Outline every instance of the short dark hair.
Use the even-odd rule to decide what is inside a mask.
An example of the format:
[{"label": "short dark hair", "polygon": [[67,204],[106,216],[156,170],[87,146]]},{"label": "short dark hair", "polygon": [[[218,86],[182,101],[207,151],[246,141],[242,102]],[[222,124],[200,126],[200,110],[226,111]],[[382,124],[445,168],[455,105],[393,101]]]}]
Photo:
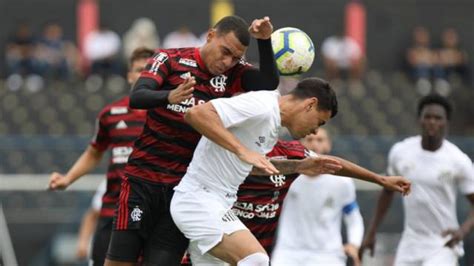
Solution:
[{"label": "short dark hair", "polygon": [[431,94],[421,98],[418,103],[417,112],[418,110],[418,116],[420,117],[424,107],[427,105],[435,104],[440,105],[445,109],[448,121],[451,117],[451,115],[453,107],[451,103],[444,97],[438,94]]},{"label": "short dark hair", "polygon": [[338,110],[338,104],[336,95],[330,84],[326,81],[322,79],[318,78],[306,78],[299,82],[294,90],[289,93],[299,99],[304,99],[314,97],[318,98],[318,108],[321,110],[326,110],[331,111],[331,117],[333,117],[337,114]]},{"label": "short dark hair", "polygon": [[234,16],[227,16],[223,18],[216,23],[214,27],[218,35],[224,35],[230,32],[234,32],[235,35],[242,45],[249,46],[250,40],[250,34],[248,31],[248,23],[242,18],[238,16],[232,15]]},{"label": "short dark hair", "polygon": [[152,57],[154,53],[154,50],[144,47],[140,47],[133,50],[133,51],[129,61],[130,65],[131,65],[136,61],[142,59],[146,59]]}]

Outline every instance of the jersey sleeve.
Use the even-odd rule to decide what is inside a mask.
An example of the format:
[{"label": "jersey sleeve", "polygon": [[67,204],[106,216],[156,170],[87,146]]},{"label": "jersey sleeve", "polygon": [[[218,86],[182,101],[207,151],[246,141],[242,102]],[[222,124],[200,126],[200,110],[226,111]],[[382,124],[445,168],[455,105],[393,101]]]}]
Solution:
[{"label": "jersey sleeve", "polygon": [[398,150],[398,144],[395,144],[391,149],[389,153],[388,158],[387,174],[390,175],[399,175],[396,165]]},{"label": "jersey sleeve", "polygon": [[154,80],[157,84],[157,90],[164,82],[164,81],[171,71],[170,55],[164,50],[158,50],[158,52],[152,57],[148,59],[146,67],[142,72],[140,76],[140,79],[144,78],[148,78]]},{"label": "jersey sleeve", "polygon": [[95,132],[91,142],[90,141],[90,145],[100,151],[106,151],[110,143],[110,136],[109,131],[107,125],[106,117],[106,113],[104,110],[96,119],[95,128]]},{"label": "jersey sleeve", "polygon": [[270,110],[272,106],[267,102],[263,99],[259,99],[252,94],[254,93],[246,93],[235,97],[229,98],[221,98],[212,100],[211,103],[216,110],[223,123],[225,128],[235,126],[250,119],[265,119],[265,115],[269,109]]},{"label": "jersey sleeve", "polygon": [[473,194],[474,192],[474,168],[472,162],[467,155],[463,154],[463,157],[458,160],[459,164],[458,168],[459,172],[457,174],[457,184],[459,189],[464,195]]},{"label": "jersey sleeve", "polygon": [[342,194],[340,195],[343,199],[343,213],[346,214],[350,213],[354,208],[358,208],[358,206],[356,200],[356,191],[354,182],[350,179],[345,177],[340,177],[345,179],[344,180],[344,184],[343,189],[341,189]]}]

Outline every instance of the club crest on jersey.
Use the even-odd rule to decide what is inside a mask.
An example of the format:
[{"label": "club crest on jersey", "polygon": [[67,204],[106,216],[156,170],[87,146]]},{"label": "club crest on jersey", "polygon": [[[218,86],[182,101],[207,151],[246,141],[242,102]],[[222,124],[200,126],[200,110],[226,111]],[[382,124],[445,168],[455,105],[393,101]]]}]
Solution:
[{"label": "club crest on jersey", "polygon": [[286,176],[282,175],[271,175],[270,177],[270,181],[271,180],[273,184],[274,182],[275,187],[279,187],[283,186],[286,182],[285,179],[286,181]]},{"label": "club crest on jersey", "polygon": [[213,77],[210,81],[211,86],[215,89],[215,92],[224,92],[226,84],[227,76],[223,75],[221,75]]},{"label": "club crest on jersey", "polygon": [[133,222],[136,222],[141,220],[142,218],[142,214],[143,212],[137,205],[133,210],[130,215]]},{"label": "club crest on jersey", "polygon": [[180,64],[192,67],[197,67],[197,62],[195,60],[184,58],[180,58],[178,62]]}]

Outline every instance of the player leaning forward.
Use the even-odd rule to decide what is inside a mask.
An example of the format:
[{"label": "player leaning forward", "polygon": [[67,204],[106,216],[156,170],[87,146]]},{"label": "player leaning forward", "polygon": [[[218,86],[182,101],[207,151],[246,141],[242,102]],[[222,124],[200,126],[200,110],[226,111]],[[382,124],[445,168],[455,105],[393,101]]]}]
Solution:
[{"label": "player leaning forward", "polygon": [[[289,95],[281,96],[277,91],[251,92],[227,99],[217,99],[189,110],[185,116],[186,121],[203,135],[198,145],[186,174],[176,188],[171,204],[171,216],[178,227],[190,241],[189,251],[194,265],[220,264],[224,261],[236,265],[268,265],[269,261],[268,255],[255,238],[233,213],[231,209],[239,186],[254,166],[263,169],[269,174],[279,173],[264,155],[271,151],[277,140],[280,128],[286,126],[293,138],[298,139],[316,131],[337,113],[337,100],[335,94],[327,82],[317,78],[311,78],[301,81]],[[393,190],[408,193],[411,183],[402,177],[393,177],[370,180]]]}]

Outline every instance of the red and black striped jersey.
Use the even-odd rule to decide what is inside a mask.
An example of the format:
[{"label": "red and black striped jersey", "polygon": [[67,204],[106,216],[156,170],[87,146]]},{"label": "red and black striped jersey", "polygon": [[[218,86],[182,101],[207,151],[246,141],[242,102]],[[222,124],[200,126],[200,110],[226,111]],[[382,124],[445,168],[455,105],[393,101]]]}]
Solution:
[{"label": "red and black striped jersey", "polygon": [[242,91],[241,81],[242,73],[251,66],[243,60],[222,75],[214,76],[207,71],[201,59],[199,48],[181,48],[177,49],[161,49],[149,60],[146,68],[142,73],[140,78],[149,78],[157,81],[159,90],[171,90],[175,88],[185,80],[191,76],[195,77],[196,82],[193,93],[193,97],[178,104],[170,104],[148,110],[146,123],[143,131],[134,144],[132,153],[126,168],[126,177],[141,178],[158,183],[176,185],[184,175],[189,164],[201,135],[184,121],[184,115],[188,108],[201,104],[213,99],[223,97],[229,97],[238,92]]},{"label": "red and black striped jersey", "polygon": [[[298,174],[290,175],[254,176],[250,174],[239,188],[238,193],[238,198],[233,207],[234,212],[256,237],[269,254],[271,254],[277,226],[284,198],[286,197],[288,190],[293,181],[300,175]],[[272,151],[266,155],[271,159],[303,159],[308,155],[308,151],[301,145],[299,141],[285,141],[279,140]]]},{"label": "red and black striped jersey", "polygon": [[132,150],[132,146],[134,141],[142,132],[146,117],[146,110],[129,109],[129,97],[127,96],[106,106],[99,114],[96,121],[96,131],[90,145],[102,152],[108,149],[111,151],[107,175],[107,188],[102,200],[101,216],[109,217],[113,217],[117,202],[120,194],[121,180],[128,158]]}]

